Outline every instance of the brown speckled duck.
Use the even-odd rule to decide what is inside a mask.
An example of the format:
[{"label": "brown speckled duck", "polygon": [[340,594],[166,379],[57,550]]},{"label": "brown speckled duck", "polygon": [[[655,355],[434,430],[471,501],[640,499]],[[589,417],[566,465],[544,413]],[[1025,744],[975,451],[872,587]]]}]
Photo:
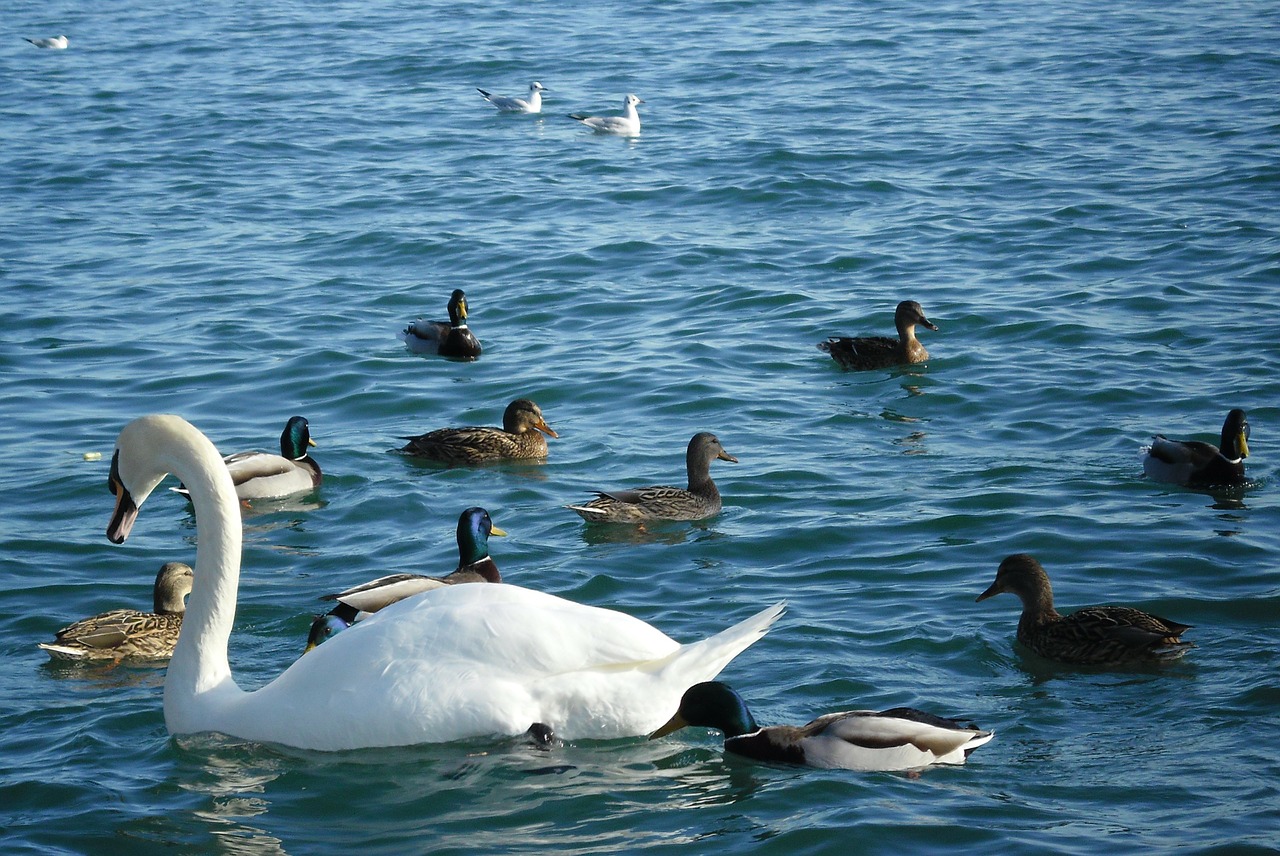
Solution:
[{"label": "brown speckled duck", "polygon": [[627,490],[596,491],[596,498],[580,505],[566,505],[588,521],[599,522],[636,523],[652,520],[673,520],[688,521],[701,520],[719,513],[722,506],[721,496],[710,475],[711,462],[718,459],[736,463],[737,459],[725,451],[715,434],[701,432],[692,437],[687,447],[686,458],[688,489],[664,486],[650,486]]},{"label": "brown speckled duck", "polygon": [[410,323],[401,334],[401,338],[411,350],[417,353],[434,354],[459,360],[473,361],[481,355],[482,349],[480,342],[471,331],[467,322],[468,307],[464,291],[455,288],[448,303],[449,322],[418,319]]},{"label": "brown speckled duck", "polygon": [[832,337],[817,345],[818,349],[830,354],[835,361],[846,369],[857,370],[880,369],[898,365],[925,362],[930,355],[916,337],[915,329],[918,324],[936,332],[939,328],[927,319],[918,301],[901,301],[895,310],[895,324],[898,334],[898,339],[881,336],[855,337]]},{"label": "brown speckled duck", "polygon": [[1148,477],[1160,481],[1189,486],[1216,486],[1239,485],[1246,482],[1244,460],[1249,454],[1247,442],[1250,432],[1250,427],[1244,410],[1236,408],[1229,412],[1223,425],[1219,446],[1200,441],[1172,441],[1161,435],[1155,435],[1151,447],[1144,449],[1144,471]]},{"label": "brown speckled duck", "polygon": [[1182,657],[1195,644],[1182,641],[1179,636],[1191,627],[1131,607],[1119,606],[1089,606],[1063,616],[1054,608],[1051,584],[1045,571],[1036,559],[1026,553],[1010,555],[1000,563],[995,582],[977,598],[977,602],[1006,591],[1017,595],[1024,605],[1017,631],[1017,639],[1037,654],[1045,658],[1068,664],[1107,666],[1147,663],[1166,663]]},{"label": "brown speckled duck", "polygon": [[157,575],[153,588],[154,611],[149,613],[131,609],[117,609],[80,620],[58,631],[53,643],[38,643],[53,659],[86,662],[154,661],[168,659],[172,654],[181,629],[185,610],[185,598],[192,591],[193,573],[191,566],[178,562],[170,562],[162,566]]},{"label": "brown speckled duck", "polygon": [[454,465],[476,464],[507,460],[539,460],[547,458],[548,448],[544,434],[556,439],[559,435],[548,426],[538,405],[527,399],[518,399],[511,402],[504,412],[502,428],[490,427],[472,427],[444,428],[413,437],[401,437],[410,441],[398,450],[404,454]]},{"label": "brown speckled duck", "polygon": [[970,752],[994,738],[994,732],[910,708],[896,708],[880,712],[861,710],[825,714],[802,726],[758,726],[742,698],[725,683],[710,681],[693,685],[683,694],[677,714],[666,724],[650,735],[652,740],[689,725],[716,728],[725,734],[724,747],[730,752],[763,761],[863,771],[899,771],[919,769],[934,764],[963,764]]}]

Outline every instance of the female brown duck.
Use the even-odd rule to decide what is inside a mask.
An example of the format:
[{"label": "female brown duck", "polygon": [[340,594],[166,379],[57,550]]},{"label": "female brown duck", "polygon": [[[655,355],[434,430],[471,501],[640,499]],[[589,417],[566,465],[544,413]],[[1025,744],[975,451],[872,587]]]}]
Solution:
[{"label": "female brown duck", "polygon": [[518,399],[511,402],[504,412],[502,428],[477,426],[439,429],[418,436],[401,438],[410,441],[398,450],[405,454],[454,465],[476,464],[507,460],[539,460],[547,458],[548,448],[543,434],[557,439],[558,434],[547,425],[537,404],[527,399]]},{"label": "female brown duck", "polygon": [[1023,610],[1017,629],[1017,640],[1040,656],[1068,664],[1110,666],[1139,663],[1163,663],[1179,659],[1194,645],[1179,638],[1190,626],[1159,617],[1131,607],[1119,606],[1087,606],[1063,617],[1054,607],[1052,590],[1048,576],[1038,561],[1028,554],[1014,554],[1001,561],[994,583],[976,599],[980,601],[1003,592],[1013,593],[1022,600]]},{"label": "female brown duck", "polygon": [[706,431],[693,436],[688,445],[686,455],[688,489],[665,486],[652,486],[626,490],[596,492],[596,498],[580,505],[566,505],[588,521],[633,523],[651,520],[701,520],[719,513],[722,506],[721,496],[710,475],[711,462],[718,459],[736,463],[737,459],[724,450],[716,436]]},{"label": "female brown duck", "polygon": [[914,301],[901,301],[895,310],[895,324],[898,334],[898,339],[881,336],[853,337],[832,337],[817,345],[818,349],[830,354],[834,360],[844,368],[855,370],[879,369],[904,364],[920,363],[928,360],[929,354],[916,337],[915,329],[918,324],[936,332],[939,328],[927,319],[920,304]]},{"label": "female brown duck", "polygon": [[171,656],[182,626],[185,609],[185,599],[193,588],[193,572],[191,566],[178,562],[170,562],[162,566],[157,575],[153,589],[154,612],[148,613],[132,609],[117,609],[79,620],[57,632],[55,639],[52,643],[37,643],[54,659],[86,662],[166,660]]}]

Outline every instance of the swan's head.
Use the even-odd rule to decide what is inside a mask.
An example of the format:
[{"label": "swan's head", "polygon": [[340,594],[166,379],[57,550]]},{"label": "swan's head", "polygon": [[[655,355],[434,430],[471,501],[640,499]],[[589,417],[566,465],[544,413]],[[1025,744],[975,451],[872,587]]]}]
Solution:
[{"label": "swan's head", "polygon": [[[134,420],[124,428],[118,438],[110,469],[108,488],[116,498],[115,509],[105,534],[115,544],[123,543],[129,535],[142,504],[178,461],[188,461],[182,473],[175,473],[189,486],[202,475],[207,479],[212,479],[220,468],[230,490],[230,477],[216,449],[200,432],[180,417],[171,415],[151,415]],[[217,462],[202,473],[194,466],[194,458],[185,456],[199,456],[204,463]]]}]

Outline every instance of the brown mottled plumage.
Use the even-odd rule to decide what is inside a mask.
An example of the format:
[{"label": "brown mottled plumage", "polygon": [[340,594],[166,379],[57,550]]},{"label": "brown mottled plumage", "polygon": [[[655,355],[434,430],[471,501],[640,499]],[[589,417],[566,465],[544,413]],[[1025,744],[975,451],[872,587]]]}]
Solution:
[{"label": "brown mottled plumage", "polygon": [[651,520],[701,520],[719,513],[722,506],[721,496],[710,475],[711,461],[718,459],[737,463],[737,459],[725,451],[716,436],[703,431],[690,439],[686,454],[688,489],[665,486],[653,486],[617,491],[596,491],[596,498],[580,505],[566,505],[588,521],[636,523]]},{"label": "brown mottled plumage", "polygon": [[193,568],[178,561],[163,565],[156,577],[153,594],[154,612],[148,613],[130,609],[113,610],[80,620],[58,631],[54,643],[38,643],[53,659],[82,661],[163,660],[171,656],[181,629],[185,608],[185,597],[192,591]]},{"label": "brown mottled plumage", "polygon": [[927,351],[915,336],[915,329],[918,324],[936,332],[939,328],[928,320],[918,302],[912,301],[901,301],[895,310],[895,324],[899,338],[880,336],[856,337],[831,337],[826,341],[817,344],[818,349],[830,354],[843,368],[857,370],[879,369],[897,365],[925,362],[929,356]]},{"label": "brown mottled plumage", "polygon": [[504,413],[502,428],[490,427],[467,427],[438,429],[418,436],[401,438],[410,441],[398,451],[409,455],[455,465],[481,463],[505,460],[535,460],[547,458],[548,448],[543,434],[555,438],[559,435],[547,425],[537,404],[527,399],[518,399],[511,402]]},{"label": "brown mottled plumage", "polygon": [[1064,616],[1055,611],[1050,580],[1039,562],[1028,554],[1014,554],[1003,560],[992,585],[978,597],[977,602],[1006,591],[1017,595],[1024,605],[1017,631],[1017,639],[1040,656],[1068,664],[1110,666],[1139,663],[1162,663],[1178,659],[1195,645],[1179,638],[1190,626],[1159,617],[1131,607],[1119,606],[1089,606]]}]

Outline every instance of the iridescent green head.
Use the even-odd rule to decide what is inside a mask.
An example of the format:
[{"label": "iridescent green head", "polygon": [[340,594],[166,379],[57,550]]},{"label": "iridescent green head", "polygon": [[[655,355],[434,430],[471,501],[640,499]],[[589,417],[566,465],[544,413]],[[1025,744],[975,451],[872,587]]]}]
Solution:
[{"label": "iridescent green head", "polygon": [[306,418],[299,416],[293,416],[288,421],[282,433],[280,441],[281,455],[290,460],[299,460],[307,455],[307,448],[316,446],[309,433],[309,424]]},{"label": "iridescent green head", "polygon": [[694,684],[684,693],[677,712],[669,722],[650,735],[651,740],[687,726],[696,726],[714,728],[723,732],[727,739],[754,732],[759,728],[743,699],[729,685],[716,681]]}]

